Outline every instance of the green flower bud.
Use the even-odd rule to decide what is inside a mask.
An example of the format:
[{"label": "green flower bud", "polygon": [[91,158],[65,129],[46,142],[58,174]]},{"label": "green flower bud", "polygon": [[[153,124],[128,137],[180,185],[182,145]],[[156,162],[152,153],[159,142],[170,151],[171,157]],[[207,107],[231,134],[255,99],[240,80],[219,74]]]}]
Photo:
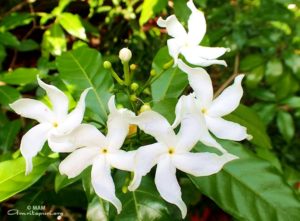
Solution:
[{"label": "green flower bud", "polygon": [[130,100],[134,102],[138,99],[137,98],[135,94],[131,94],[133,95],[130,95]]},{"label": "green flower bud", "polygon": [[136,91],[139,87],[139,85],[138,84],[134,82],[134,83],[131,84],[130,87],[132,91]]},{"label": "green flower bud", "polygon": [[103,66],[105,69],[110,69],[112,67],[111,62],[107,61],[104,61]]},{"label": "green flower bud", "polygon": [[152,77],[156,75],[156,72],[153,68],[150,72],[150,74]]},{"label": "green flower bud", "polygon": [[149,103],[145,103],[145,104],[141,106],[140,110],[140,114],[141,113],[145,111],[151,110],[151,107]]}]

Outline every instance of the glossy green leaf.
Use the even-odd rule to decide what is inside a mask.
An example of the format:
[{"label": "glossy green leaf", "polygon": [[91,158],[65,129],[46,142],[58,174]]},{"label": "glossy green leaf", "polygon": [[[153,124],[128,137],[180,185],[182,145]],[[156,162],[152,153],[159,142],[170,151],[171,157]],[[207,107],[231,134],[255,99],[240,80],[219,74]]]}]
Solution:
[{"label": "glossy green leaf", "polygon": [[11,13],[7,16],[6,16],[1,20],[0,25],[0,29],[3,30],[10,30],[20,26],[28,25],[33,19],[32,15],[29,13],[23,12],[19,12],[17,13]]},{"label": "glossy green leaf", "polygon": [[256,67],[248,72],[246,76],[246,80],[245,82],[248,88],[253,88],[257,87],[259,83],[260,83],[264,76],[265,70],[265,66],[263,65],[259,65],[261,66]]},{"label": "glossy green leaf", "polygon": [[164,9],[167,4],[167,0],[145,0],[143,3],[141,15],[139,20],[139,24],[142,25],[146,23],[150,18],[163,9]]},{"label": "glossy green leaf", "polygon": [[2,63],[5,59],[7,55],[5,48],[5,47],[0,44],[0,70],[2,67]]},{"label": "glossy green leaf", "polygon": [[106,204],[109,208],[109,204],[105,202],[100,198],[97,196],[95,196],[91,202],[88,205],[86,217],[88,221],[108,221],[107,213],[105,209],[106,209],[105,206]]},{"label": "glossy green leaf", "polygon": [[263,62],[264,64],[264,57],[263,59],[262,55],[258,54],[252,54],[250,55],[249,55],[245,57],[241,60],[240,67],[241,71],[249,71],[258,66],[262,64]]},{"label": "glossy green leaf", "polygon": [[277,113],[277,117],[276,120],[277,126],[280,132],[285,139],[285,140],[290,141],[293,137],[295,133],[295,128],[293,119],[290,113],[284,111],[280,111]]},{"label": "glossy green leaf", "polygon": [[172,59],[169,55],[167,47],[164,47],[158,52],[153,61],[152,67],[160,77],[151,85],[152,95],[154,102],[158,102],[167,98],[176,98],[180,96],[180,95],[188,84],[187,75],[178,68],[176,66],[175,68],[171,67],[166,70],[163,69],[164,64],[168,63]]},{"label": "glossy green leaf", "polygon": [[18,51],[27,52],[25,51],[30,51],[34,50],[39,49],[39,44],[35,41],[31,39],[29,39],[21,41],[19,46],[18,47]]},{"label": "glossy green leaf", "polygon": [[156,189],[153,179],[146,176],[144,177],[140,186],[136,191],[132,192],[128,191],[126,186],[128,183],[124,185],[124,182],[128,181],[122,172],[116,174],[115,180],[118,180],[118,183],[116,184],[116,188],[119,193],[118,197],[121,201],[123,205],[122,207],[122,211],[117,217],[116,215],[115,221],[123,221],[136,220],[140,221],[144,220],[151,221],[166,221],[177,220],[174,215],[172,219],[170,216],[166,202],[162,199]]},{"label": "glossy green leaf", "polygon": [[300,97],[298,96],[294,96],[289,98],[288,98],[282,101],[281,103],[285,105],[288,105],[288,107],[295,108],[300,108]]},{"label": "glossy green leaf", "polygon": [[77,176],[73,178],[69,179],[66,175],[62,175],[58,172],[55,177],[54,187],[55,191],[56,192],[57,192],[66,187],[74,183],[80,179],[81,177],[82,176]]},{"label": "glossy green leaf", "polygon": [[18,68],[13,71],[5,74],[0,77],[1,81],[5,82],[9,84],[16,85],[21,85],[36,82],[36,76],[40,73],[38,69],[34,68]]},{"label": "glossy green leaf", "polygon": [[300,202],[288,184],[284,181],[281,173],[277,170],[268,162],[257,157],[240,144],[232,142],[222,142],[222,145],[231,153],[240,157],[240,159],[230,162],[218,173],[214,175],[206,177],[198,177],[189,176],[202,193],[210,198],[225,211],[230,214],[238,220],[257,221],[294,221],[300,219]]},{"label": "glossy green leaf", "polygon": [[20,98],[20,93],[15,88],[8,86],[0,86],[0,104],[8,105],[8,104],[13,102],[17,99]]},{"label": "glossy green leaf", "polygon": [[14,143],[16,139],[16,137],[19,132],[21,128],[21,121],[19,120],[16,120],[8,122],[2,127],[0,127],[0,132],[1,130],[0,137],[0,152],[3,151],[4,153],[10,150]]},{"label": "glossy green leaf", "polygon": [[78,91],[82,91],[87,88],[91,87],[92,89],[89,93],[86,100],[87,107],[91,109],[94,114],[94,118],[102,122],[106,122],[107,112],[107,102],[111,95],[108,90],[113,87],[113,83],[111,75],[104,69],[102,64],[103,62],[101,54],[96,50],[85,47],[82,47],[75,50],[68,52],[64,53],[59,57],[57,59],[57,65],[61,78],[74,85]]},{"label": "glossy green leaf", "polygon": [[2,44],[9,47],[16,48],[18,47],[20,43],[18,39],[12,34],[9,32],[0,32],[0,40],[1,44]]},{"label": "glossy green leaf", "polygon": [[79,16],[69,13],[62,13],[59,17],[59,22],[62,27],[70,34],[74,36],[83,40],[86,40],[86,35],[84,27],[82,24]]},{"label": "glossy green leaf", "polygon": [[226,119],[240,124],[246,127],[247,129],[248,134],[250,134],[253,138],[249,141],[261,147],[266,148],[272,148],[272,147],[269,136],[266,132],[266,129],[260,118],[252,109],[247,107],[243,105],[240,105],[236,110],[229,115],[225,117]]},{"label": "glossy green leaf", "polygon": [[282,64],[280,60],[275,58],[269,61],[268,62],[266,66],[266,79],[267,83],[272,84],[277,81],[278,81],[279,77],[281,76],[283,72],[283,68]]},{"label": "glossy green leaf", "polygon": [[294,73],[297,74],[298,77],[300,77],[300,55],[294,54],[288,54],[285,59],[285,62],[287,66],[291,68]]},{"label": "glossy green leaf", "polygon": [[0,202],[31,186],[34,183],[44,174],[48,167],[53,161],[53,159],[38,157],[33,158],[33,170],[29,175],[25,176],[25,161],[23,157],[19,158],[14,160],[5,161],[0,163]]},{"label": "glossy green leaf", "polygon": [[260,117],[260,118],[264,123],[266,126],[270,124],[274,118],[277,110],[277,108],[275,104],[261,103],[256,103],[256,104],[252,106],[252,109],[256,111],[256,112]]},{"label": "glossy green leaf", "polygon": [[50,54],[49,53],[55,56],[60,55],[64,51],[66,51],[67,47],[67,43],[65,35],[60,25],[58,24],[53,24],[51,27],[51,28],[44,32],[42,43],[42,54],[45,58],[46,57]]},{"label": "glossy green leaf", "polygon": [[288,73],[284,73],[280,79],[274,83],[272,89],[275,93],[278,100],[279,100],[283,99],[296,92],[299,88],[299,83],[298,83],[296,78],[291,74],[287,72]]},{"label": "glossy green leaf", "polygon": [[172,98],[168,99],[165,99],[161,101],[153,103],[153,110],[158,112],[164,116],[170,123],[171,124],[172,124],[175,118],[175,108],[178,101],[178,99],[176,98]]}]

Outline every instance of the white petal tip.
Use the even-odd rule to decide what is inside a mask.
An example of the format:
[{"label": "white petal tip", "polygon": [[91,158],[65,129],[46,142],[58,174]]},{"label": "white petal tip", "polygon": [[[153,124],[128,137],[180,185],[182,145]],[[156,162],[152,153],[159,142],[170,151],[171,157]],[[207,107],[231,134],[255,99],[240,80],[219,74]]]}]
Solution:
[{"label": "white petal tip", "polygon": [[157,25],[160,27],[165,28],[166,26],[166,20],[165,20],[161,17],[159,17],[157,21]]},{"label": "white petal tip", "polygon": [[182,200],[176,205],[178,206],[180,210],[182,215],[182,219],[184,219],[186,217],[187,213],[187,208],[184,202]]},{"label": "white petal tip", "polygon": [[249,141],[253,139],[253,136],[249,134],[248,134],[246,138],[248,141]]},{"label": "white petal tip", "polygon": [[189,0],[187,3],[187,5],[193,13],[193,11],[201,12],[202,13],[201,11],[198,11],[194,4],[192,0]]}]

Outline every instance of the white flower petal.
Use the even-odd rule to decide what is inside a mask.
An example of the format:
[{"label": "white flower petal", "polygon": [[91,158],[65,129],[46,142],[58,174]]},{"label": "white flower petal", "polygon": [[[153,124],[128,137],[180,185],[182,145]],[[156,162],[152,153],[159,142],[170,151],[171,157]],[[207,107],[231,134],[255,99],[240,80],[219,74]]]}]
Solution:
[{"label": "white flower petal", "polygon": [[158,191],[162,197],[164,199],[168,202],[176,205],[180,209],[182,214],[182,218],[184,218],[185,217],[187,212],[187,208],[181,197],[181,189],[178,183],[176,176],[176,170],[175,166],[171,163],[170,157],[162,157],[157,165],[157,167],[155,177],[155,183],[158,190]]},{"label": "white flower petal", "polygon": [[41,123],[54,121],[54,116],[51,110],[43,103],[39,101],[31,99],[25,98],[18,100],[11,104],[10,105],[10,106],[15,112],[23,117],[32,119],[36,120]]},{"label": "white flower petal", "polygon": [[110,165],[107,161],[104,156],[98,156],[95,160],[92,167],[91,178],[92,176],[92,184],[97,195],[106,200],[110,202],[116,207],[118,214],[120,213],[122,209],[122,205],[119,199],[116,197],[115,192],[115,186],[113,180],[111,176]]},{"label": "white flower petal", "polygon": [[166,28],[169,35],[175,38],[182,39],[182,40],[186,38],[187,36],[187,35],[186,31],[182,25],[178,20],[175,15],[170,15],[172,16],[167,17],[167,19],[165,20],[160,17],[157,21],[158,26],[164,28]]},{"label": "white flower petal", "polygon": [[50,131],[51,127],[51,125],[46,123],[42,123],[35,126],[28,131],[22,138],[20,148],[21,153],[24,158],[25,158],[26,162],[26,175],[30,173],[32,170],[32,158],[37,155],[37,154],[42,148],[47,139],[49,131]]},{"label": "white flower petal", "polygon": [[56,87],[52,85],[49,85],[40,80],[40,79],[37,75],[37,78],[39,86],[43,88],[46,92],[51,102],[53,107],[53,111],[57,117],[59,121],[60,121],[65,118],[68,112],[68,107],[69,103],[68,98],[63,92]]},{"label": "white flower petal", "polygon": [[212,103],[212,104],[208,111],[208,115],[212,117],[220,117],[226,115],[230,113],[237,108],[239,104],[243,94],[243,89],[241,84],[242,78],[243,80],[244,75],[238,75],[235,79],[233,84],[225,89]]},{"label": "white flower petal", "polygon": [[171,126],[167,120],[161,115],[158,113],[154,111],[149,110],[142,113],[138,116],[135,119],[135,124],[137,124],[141,130],[142,130],[146,133],[151,135],[152,136],[159,142],[163,143],[168,146],[174,146],[176,143],[176,136]]},{"label": "white flower petal", "polygon": [[175,113],[176,117],[172,125],[172,127],[173,129],[177,127],[180,123],[182,120],[184,114],[190,110],[190,105],[189,107],[190,102],[189,101],[194,98],[194,95],[192,94],[188,94],[190,95],[182,95],[179,99],[176,105],[175,109]]},{"label": "white flower petal", "polygon": [[181,39],[173,38],[168,40],[167,39],[168,50],[170,55],[174,60],[174,65],[172,66],[176,66],[177,65],[178,57],[180,53],[180,50],[182,46],[182,41]]},{"label": "white flower petal", "polygon": [[238,159],[238,157],[228,153],[219,156],[219,155],[213,153],[209,153],[207,152],[205,153],[192,153],[176,154],[172,157],[172,161],[176,167],[177,168],[182,171],[186,173],[190,174],[194,176],[208,176],[216,173],[220,171],[226,163],[233,160]]},{"label": "white flower petal", "polygon": [[228,48],[220,47],[212,47],[198,46],[194,48],[195,54],[199,57],[210,60],[216,59],[225,54],[225,52],[229,51],[229,49]]},{"label": "white flower petal", "polygon": [[75,108],[58,127],[57,129],[57,133],[61,135],[66,134],[70,132],[78,126],[81,122],[83,118],[85,109],[85,99],[87,94],[91,88],[87,88],[89,89],[85,89],[82,93],[76,107]]},{"label": "white flower petal", "polygon": [[149,145],[140,147],[136,152],[135,163],[134,177],[131,183],[128,188],[131,191],[135,191],[133,190],[137,189],[140,184],[142,177],[148,173],[154,165],[156,165],[161,155],[167,152],[167,147],[159,143]]},{"label": "white flower petal", "polygon": [[190,9],[192,12],[188,20],[188,41],[190,44],[197,45],[200,43],[204,36],[206,32],[206,21],[203,12],[199,11],[195,6],[192,0],[191,0],[189,1],[188,1],[187,5]]},{"label": "white flower petal", "polygon": [[223,60],[209,59],[208,57],[212,56],[209,53],[207,58],[205,55],[201,50],[198,50],[200,46],[188,46],[190,47],[185,47],[181,48],[181,52],[185,58],[188,62],[194,65],[205,67],[209,66],[213,64],[217,64],[227,66],[226,62]]},{"label": "white flower petal", "polygon": [[219,117],[213,117],[215,118],[210,117],[206,117],[206,122],[209,129],[215,136],[222,139],[227,139],[229,140],[240,141],[245,139],[250,136],[247,133],[247,128],[237,123],[228,121],[223,119]]},{"label": "white flower petal", "polygon": [[110,163],[113,167],[121,170],[130,171],[134,171],[135,163],[135,157],[136,151],[131,151],[127,152],[123,150],[119,150],[117,151],[107,155],[108,158]]},{"label": "white flower petal", "polygon": [[68,176],[68,178],[72,178],[77,176],[86,168],[92,164],[95,158],[99,155],[100,155],[100,152],[98,147],[86,147],[88,148],[83,148],[76,150],[69,155],[60,163],[59,168],[60,173]]},{"label": "white flower petal", "polygon": [[[206,71],[202,68],[198,67],[196,68],[192,68],[187,65],[181,60],[179,58],[178,63],[178,67],[183,71],[188,74],[189,83],[195,92],[196,96],[200,103],[203,108],[209,107],[211,103],[213,98],[213,91],[212,82],[210,77]],[[201,111],[200,109],[199,112]]]},{"label": "white flower petal", "polygon": [[107,147],[107,144],[105,136],[93,125],[87,124],[81,124],[70,133],[66,135],[59,136],[55,134],[51,134],[49,137],[48,142],[50,148],[55,152],[71,152],[78,148],[82,147],[91,146]]},{"label": "white flower petal", "polygon": [[124,108],[120,109],[116,109],[114,100],[114,96],[113,95],[110,99],[108,104],[110,112],[107,123],[108,130],[106,138],[107,138],[109,148],[112,149],[120,149],[123,144],[126,137],[129,131],[129,127],[132,122],[133,124],[133,120],[135,116],[133,112],[128,110]]}]

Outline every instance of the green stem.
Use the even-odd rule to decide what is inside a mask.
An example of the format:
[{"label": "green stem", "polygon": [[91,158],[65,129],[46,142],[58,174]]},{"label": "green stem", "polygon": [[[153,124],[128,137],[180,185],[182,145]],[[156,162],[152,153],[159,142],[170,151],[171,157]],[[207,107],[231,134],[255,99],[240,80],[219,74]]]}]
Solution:
[{"label": "green stem", "polygon": [[124,62],[122,63],[123,65],[124,77],[125,81],[125,85],[128,86],[130,85],[131,81],[131,79],[129,67],[129,63],[128,62]]},{"label": "green stem", "polygon": [[111,73],[113,77],[118,83],[118,84],[123,85],[124,85],[124,82],[117,74],[111,67],[110,69]]}]

